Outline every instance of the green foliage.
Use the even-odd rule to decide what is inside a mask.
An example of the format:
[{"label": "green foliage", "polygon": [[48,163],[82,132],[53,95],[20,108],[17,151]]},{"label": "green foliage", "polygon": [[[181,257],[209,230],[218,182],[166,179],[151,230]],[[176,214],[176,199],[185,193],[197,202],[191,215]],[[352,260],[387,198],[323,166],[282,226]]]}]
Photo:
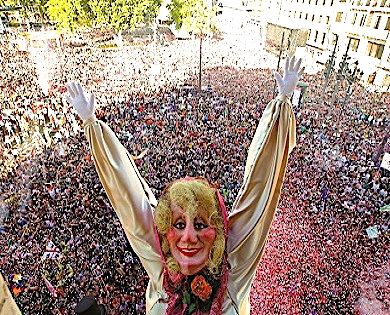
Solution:
[{"label": "green foliage", "polygon": [[26,15],[39,13],[43,21],[49,19],[57,23],[57,27],[60,29],[74,30],[81,27],[100,26],[111,28],[119,31],[130,28],[133,28],[140,23],[153,21],[161,5],[162,0],[0,0],[0,5],[7,6],[12,6],[21,5]]},{"label": "green foliage", "polygon": [[14,6],[20,5],[20,1],[16,0],[0,0],[0,7],[16,7]]},{"label": "green foliage", "polygon": [[162,0],[108,0],[104,1],[100,0],[90,0],[89,2],[92,11],[95,17],[95,23],[100,26],[104,26],[111,27],[117,31],[120,31],[129,28],[133,28],[139,23],[149,20],[155,16],[161,4]]},{"label": "green foliage", "polygon": [[16,7],[20,6],[24,7],[19,11],[22,16],[27,16],[28,14],[26,13],[31,12],[35,12],[34,6],[34,1],[30,0],[0,0],[0,7]]},{"label": "green foliage", "polygon": [[206,1],[208,0],[173,0],[167,7],[170,12],[171,21],[175,23],[177,29],[184,27],[188,32],[198,34],[203,34],[209,32],[214,27],[215,23],[214,19],[215,17],[215,8],[211,7]]},{"label": "green foliage", "polygon": [[88,4],[88,0],[48,0],[47,4],[47,8],[48,14],[51,20],[57,22],[57,29],[66,29],[72,31],[80,27],[87,26],[91,26],[93,18],[91,11]]},{"label": "green foliage", "polygon": [[30,15],[28,14],[33,14],[37,13],[41,16],[42,22],[47,19],[47,12],[46,5],[48,0],[0,0],[0,7],[4,6],[5,7],[13,7],[20,6],[23,8],[20,12],[22,16],[28,17]]}]

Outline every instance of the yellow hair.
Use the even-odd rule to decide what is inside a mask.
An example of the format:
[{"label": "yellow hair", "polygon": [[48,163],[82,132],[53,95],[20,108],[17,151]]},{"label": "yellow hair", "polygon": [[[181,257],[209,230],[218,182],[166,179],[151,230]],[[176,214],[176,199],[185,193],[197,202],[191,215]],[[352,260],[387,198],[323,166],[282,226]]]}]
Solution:
[{"label": "yellow hair", "polygon": [[209,219],[210,225],[216,229],[216,237],[213,245],[210,251],[207,267],[211,274],[219,274],[224,252],[225,246],[224,223],[222,215],[219,208],[215,190],[205,180],[199,179],[188,180],[181,180],[174,182],[160,198],[154,214],[156,227],[160,238],[162,251],[166,259],[167,267],[170,272],[175,273],[180,272],[180,267],[170,252],[169,246],[166,235],[173,223],[171,205],[175,204],[184,210],[186,214],[193,218],[201,212]]}]

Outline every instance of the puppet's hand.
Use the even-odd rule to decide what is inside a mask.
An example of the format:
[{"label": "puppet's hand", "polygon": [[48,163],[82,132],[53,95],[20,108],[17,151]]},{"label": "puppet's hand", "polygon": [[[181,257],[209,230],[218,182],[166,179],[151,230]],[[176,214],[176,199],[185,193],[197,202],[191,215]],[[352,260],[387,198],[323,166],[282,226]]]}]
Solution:
[{"label": "puppet's hand", "polygon": [[88,101],[86,98],[85,93],[80,83],[71,82],[67,84],[67,88],[70,96],[66,96],[67,101],[72,104],[78,114],[83,121],[90,119],[95,117],[95,97],[92,93]]},{"label": "puppet's hand", "polygon": [[283,79],[278,71],[273,73],[277,82],[278,88],[279,96],[284,97],[286,96],[289,97],[291,96],[300,77],[303,72],[304,68],[300,68],[302,61],[301,57],[295,64],[295,55],[291,59],[288,57],[286,61],[284,74]]}]

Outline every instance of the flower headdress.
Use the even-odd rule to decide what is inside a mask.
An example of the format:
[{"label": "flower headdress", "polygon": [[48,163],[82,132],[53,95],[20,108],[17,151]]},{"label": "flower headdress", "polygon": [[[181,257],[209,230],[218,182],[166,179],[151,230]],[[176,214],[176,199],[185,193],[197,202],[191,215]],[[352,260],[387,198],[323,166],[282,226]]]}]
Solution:
[{"label": "flower headdress", "polygon": [[[227,213],[223,199],[218,190],[211,185],[206,179],[199,177],[188,177],[171,182],[163,192],[155,211],[156,234],[161,250],[161,255],[164,265],[164,288],[169,297],[166,315],[186,315],[205,314],[218,315],[222,313],[222,305],[227,285],[228,267],[226,250],[227,228]],[[166,235],[172,224],[172,217],[171,202],[180,205],[189,215],[194,216],[198,213],[200,207],[206,211],[210,221],[216,230],[216,237],[210,252],[207,264],[197,275],[185,276],[180,271],[180,267],[171,254]]]}]

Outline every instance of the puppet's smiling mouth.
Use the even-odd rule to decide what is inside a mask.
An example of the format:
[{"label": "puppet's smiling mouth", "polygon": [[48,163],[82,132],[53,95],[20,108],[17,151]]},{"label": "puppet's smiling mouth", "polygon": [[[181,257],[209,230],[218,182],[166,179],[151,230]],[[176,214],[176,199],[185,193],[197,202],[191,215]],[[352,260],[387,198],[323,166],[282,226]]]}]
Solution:
[{"label": "puppet's smiling mouth", "polygon": [[181,254],[183,254],[185,256],[191,257],[195,255],[201,251],[201,248],[184,248],[178,247],[179,250]]}]

